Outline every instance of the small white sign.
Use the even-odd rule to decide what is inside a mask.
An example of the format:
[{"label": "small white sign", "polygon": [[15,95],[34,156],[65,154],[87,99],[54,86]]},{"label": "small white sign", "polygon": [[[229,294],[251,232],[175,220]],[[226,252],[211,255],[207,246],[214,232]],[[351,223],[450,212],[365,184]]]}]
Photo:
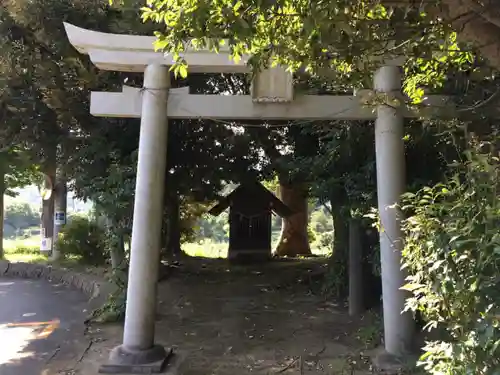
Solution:
[{"label": "small white sign", "polygon": [[53,250],[52,249],[52,239],[47,237],[41,239],[40,250],[41,252],[45,252]]},{"label": "small white sign", "polygon": [[57,225],[64,225],[66,222],[66,213],[62,211],[56,211],[54,215],[54,224]]}]

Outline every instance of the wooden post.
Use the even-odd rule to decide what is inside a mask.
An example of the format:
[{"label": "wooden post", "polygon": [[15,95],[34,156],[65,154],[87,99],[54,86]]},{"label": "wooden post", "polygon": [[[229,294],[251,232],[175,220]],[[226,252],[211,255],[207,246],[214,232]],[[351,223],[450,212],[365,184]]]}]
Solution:
[{"label": "wooden post", "polygon": [[3,247],[4,239],[4,215],[5,211],[4,202],[4,196],[6,188],[5,179],[5,171],[2,164],[1,166],[0,164],[0,259],[3,259],[5,254],[4,253],[4,245]]},{"label": "wooden post", "polygon": [[[42,240],[49,246],[40,249],[48,254],[52,253],[54,241],[53,237],[54,233],[54,210],[55,198],[53,192],[50,195],[49,199],[42,200],[41,231]],[[52,183],[52,187],[55,182],[56,176],[56,148],[50,148],[49,145],[47,152],[47,158],[43,169],[43,173],[48,176]]]},{"label": "wooden post", "polygon": [[54,192],[54,225],[53,240],[52,261],[56,261],[60,259],[62,255],[58,248],[57,240],[58,241],[59,234],[66,223],[67,217],[67,185],[65,177],[63,172],[59,170],[56,175],[56,178]]}]

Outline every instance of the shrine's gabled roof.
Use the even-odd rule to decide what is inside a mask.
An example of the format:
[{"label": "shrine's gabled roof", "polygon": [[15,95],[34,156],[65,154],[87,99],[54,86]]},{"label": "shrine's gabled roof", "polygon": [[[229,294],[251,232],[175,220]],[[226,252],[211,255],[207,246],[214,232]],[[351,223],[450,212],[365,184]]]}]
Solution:
[{"label": "shrine's gabled roof", "polygon": [[209,210],[210,215],[217,216],[229,207],[240,201],[250,200],[252,202],[267,203],[270,211],[271,211],[282,217],[286,217],[292,215],[293,211],[271,192],[267,189],[258,181],[248,181],[250,182],[243,183],[226,196],[221,198],[216,205]]}]

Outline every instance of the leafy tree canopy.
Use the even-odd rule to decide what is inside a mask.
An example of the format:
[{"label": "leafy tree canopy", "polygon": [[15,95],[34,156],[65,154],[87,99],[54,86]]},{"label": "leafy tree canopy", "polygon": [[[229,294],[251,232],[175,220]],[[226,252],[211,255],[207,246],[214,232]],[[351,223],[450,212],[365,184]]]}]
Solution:
[{"label": "leafy tree canopy", "polygon": [[[18,143],[30,151],[30,157],[36,163],[44,163],[57,151],[57,162],[78,197],[95,201],[119,230],[127,232],[131,226],[136,170],[136,155],[139,133],[138,120],[94,118],[89,112],[89,90],[113,91],[124,85],[141,86],[143,75],[100,71],[94,67],[87,56],[78,53],[68,42],[63,26],[63,21],[106,32],[141,34],[151,33],[155,25],[141,23],[137,8],[117,9],[100,0],[45,0],[25,1],[5,1],[0,7],[0,42],[5,52],[0,63],[2,74],[0,81],[0,119],[4,122],[5,138]],[[224,180],[238,182],[251,168],[261,175],[268,171],[268,162],[260,156],[258,143],[230,123],[194,120],[170,121],[169,130],[167,193],[178,197],[182,206],[181,220],[189,223],[206,208],[196,203],[214,199]],[[221,76],[191,75],[187,81],[172,79],[173,86],[189,85],[191,89],[202,94],[220,90],[248,90],[245,81]],[[165,218],[173,216],[171,212],[166,212]],[[258,163],[260,170],[253,168]]]},{"label": "leafy tree canopy", "polygon": [[[405,68],[413,73],[407,80],[406,90],[414,99],[423,96],[422,87],[441,85],[447,77],[445,73],[451,65],[469,69],[474,60],[472,53],[460,49],[453,29],[424,7],[390,7],[374,0],[312,2],[307,0],[282,0],[274,1],[258,0],[247,2],[231,0],[212,1],[182,0],[163,1],[151,0],[142,10],[143,20],[151,20],[161,25],[161,29],[157,32],[157,48],[171,52],[178,63],[175,68],[177,72],[184,73],[182,54],[188,48],[209,48],[213,50],[228,48],[235,59],[239,59],[245,54],[252,55],[249,62],[254,68],[269,63],[281,63],[296,71],[302,71],[313,77],[338,84],[346,80],[353,86],[371,85],[370,73],[385,60],[403,56],[409,57]],[[429,4],[430,10],[435,5]]]}]

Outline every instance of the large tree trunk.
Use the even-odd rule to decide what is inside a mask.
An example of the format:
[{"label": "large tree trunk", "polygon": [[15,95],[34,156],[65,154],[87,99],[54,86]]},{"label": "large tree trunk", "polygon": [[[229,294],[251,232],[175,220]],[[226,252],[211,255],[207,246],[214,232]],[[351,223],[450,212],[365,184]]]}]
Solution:
[{"label": "large tree trunk", "polygon": [[109,217],[106,217],[106,229],[110,238],[110,257],[112,269],[116,270],[124,266],[125,260],[125,248],[124,237],[123,235]]},{"label": "large tree trunk", "polygon": [[347,267],[348,252],[349,242],[349,218],[339,212],[339,210],[334,209],[333,212],[334,238],[333,245],[333,258],[340,259],[345,262]]},{"label": "large tree trunk", "polygon": [[279,189],[279,196],[283,203],[289,207],[295,213],[291,216],[283,219],[280,239],[276,249],[277,256],[286,256],[311,255],[308,236],[308,206],[307,191],[303,184],[295,184],[287,185],[280,182]]},{"label": "large tree trunk", "polygon": [[117,234],[116,244],[110,249],[110,253],[111,265],[113,270],[117,270],[125,266],[125,252],[124,241],[123,236]]},{"label": "large tree trunk", "polygon": [[460,40],[471,43],[477,47],[483,57],[487,59],[494,68],[500,69],[500,13],[497,12],[500,7],[500,1],[496,0],[488,0],[480,2],[475,0],[442,0],[443,6],[438,8],[440,16],[449,21],[457,32]]},{"label": "large tree trunk", "polygon": [[[426,5],[425,11],[432,16],[441,18],[451,23],[452,27],[456,30],[460,41],[470,43],[477,47],[482,56],[487,59],[493,68],[500,69],[500,14],[498,11],[500,4],[500,0],[487,0],[480,2],[476,0],[442,0],[440,3],[436,1],[425,1],[421,3]],[[394,5],[403,6],[406,4],[413,6],[420,6],[421,2],[416,2],[408,0],[383,0],[382,3],[389,5]]]},{"label": "large tree trunk", "polygon": [[108,238],[107,241],[108,242],[111,264],[113,275],[113,281],[119,285],[126,283],[128,266],[125,254],[125,244],[123,232],[124,232],[112,219],[105,215],[105,223]]},{"label": "large tree trunk", "polygon": [[[120,282],[124,283],[126,281],[127,275],[128,264],[125,255],[125,248],[124,237],[122,233],[116,233],[114,236],[112,249],[111,247],[110,252],[110,256],[112,269],[116,279]],[[112,228],[111,230],[116,230],[116,228]]]}]

